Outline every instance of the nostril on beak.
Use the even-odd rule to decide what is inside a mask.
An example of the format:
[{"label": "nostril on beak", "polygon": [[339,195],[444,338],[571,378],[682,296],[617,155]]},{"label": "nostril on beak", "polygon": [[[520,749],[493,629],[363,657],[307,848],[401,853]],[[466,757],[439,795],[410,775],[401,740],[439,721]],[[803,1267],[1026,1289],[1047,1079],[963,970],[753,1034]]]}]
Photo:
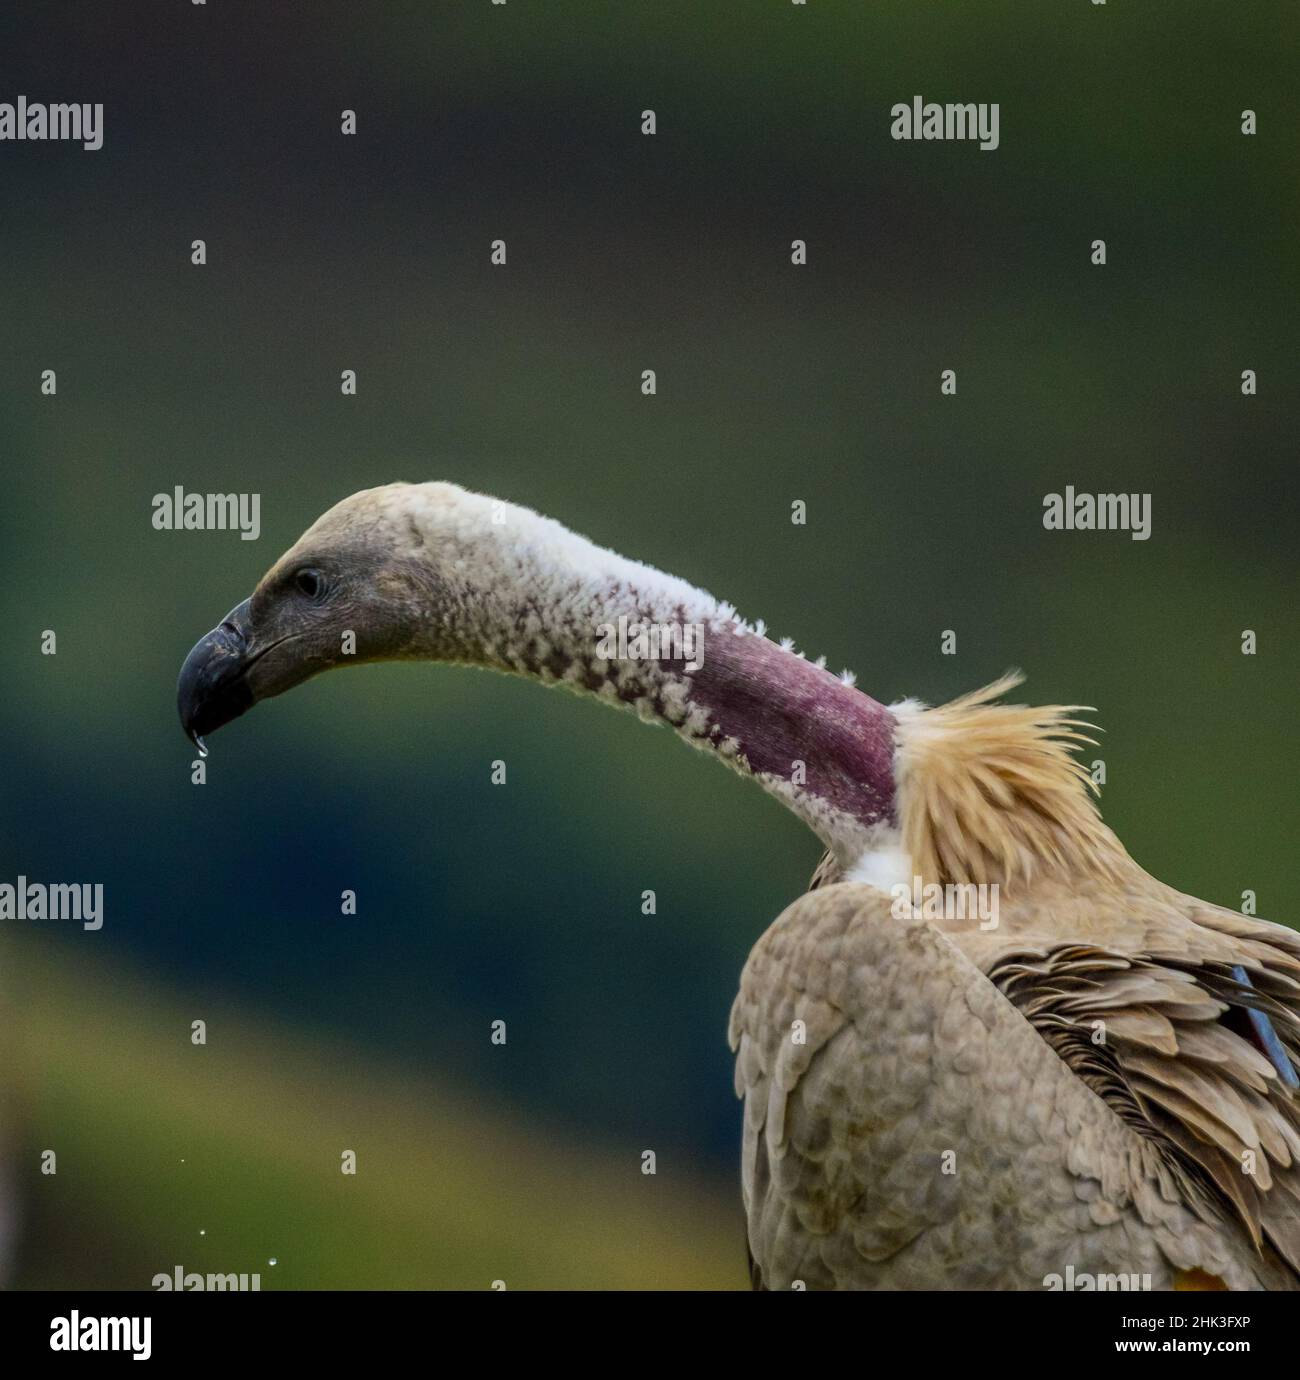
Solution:
[{"label": "nostril on beak", "polygon": [[214,632],[225,633],[232,644],[242,652],[246,648],[247,640],[247,633],[241,619],[237,622],[238,615],[246,609],[246,605],[242,605],[225,618]]}]

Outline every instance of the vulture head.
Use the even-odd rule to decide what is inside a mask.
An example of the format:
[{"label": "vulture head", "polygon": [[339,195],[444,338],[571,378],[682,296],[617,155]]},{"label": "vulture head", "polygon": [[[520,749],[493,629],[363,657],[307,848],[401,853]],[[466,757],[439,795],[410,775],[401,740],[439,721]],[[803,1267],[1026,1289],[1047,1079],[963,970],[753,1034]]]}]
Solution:
[{"label": "vulture head", "polygon": [[[393,485],[354,494],[323,514],[266,573],[253,591],[192,647],[178,680],[178,707],[184,730],[203,752],[203,738],[264,700],[276,696],[333,667],[414,656],[452,658],[452,646],[440,644],[438,608],[451,586],[450,571],[444,575],[424,529],[415,526],[409,503],[411,485]],[[447,489],[450,498],[453,486],[419,486],[425,489]],[[424,507],[433,510],[432,494]]]}]

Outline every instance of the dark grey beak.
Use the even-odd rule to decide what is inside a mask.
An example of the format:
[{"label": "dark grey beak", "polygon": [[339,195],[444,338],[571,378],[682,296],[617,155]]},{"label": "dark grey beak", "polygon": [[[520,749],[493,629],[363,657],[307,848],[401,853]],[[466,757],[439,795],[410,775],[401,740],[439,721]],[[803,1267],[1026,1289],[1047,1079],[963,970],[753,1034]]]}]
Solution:
[{"label": "dark grey beak", "polygon": [[177,690],[178,709],[183,729],[202,755],[207,755],[203,737],[246,712],[256,700],[244,677],[249,645],[249,601],[245,600],[227,614],[220,624],[197,642],[187,656],[179,674]]}]

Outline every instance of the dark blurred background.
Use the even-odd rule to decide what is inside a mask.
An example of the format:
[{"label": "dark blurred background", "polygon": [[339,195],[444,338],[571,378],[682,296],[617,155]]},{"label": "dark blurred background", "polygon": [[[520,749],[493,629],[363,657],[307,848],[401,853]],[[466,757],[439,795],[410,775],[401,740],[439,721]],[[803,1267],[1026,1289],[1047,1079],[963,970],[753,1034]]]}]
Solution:
[{"label": "dark blurred background", "polygon": [[[1142,864],[1184,890],[1294,923],[1297,333],[1300,96],[1295,5],[954,4],[632,0],[621,3],[13,3],[0,12],[0,100],[104,102],[104,146],[0,143],[0,628],[0,878],[104,883],[104,930],[51,921],[0,921],[6,1156],[21,1225],[11,1280],[22,1287],[146,1287],[158,1271],[260,1271],[267,1287],[741,1287],[745,1280],[726,1016],[749,945],[805,883],[819,848],[772,800],[635,720],[515,681],[435,667],[379,667],[315,682],[218,735],[202,789],[174,714],[174,676],[186,651],[323,509],[355,489],[395,479],[448,479],[538,508],[599,541],[697,582],[857,676],[870,695],[942,700],[1020,665],[1032,699],[1097,705],[1107,769],[1104,811]],[[914,97],[1001,103],[1001,147],[890,140],[890,106]],[[151,499],[174,489],[262,494],[262,538],[153,530]],[[1044,531],[1042,498],[1065,489],[1151,493],[1153,536]],[[489,785],[494,758],[509,762],[508,788]]]}]

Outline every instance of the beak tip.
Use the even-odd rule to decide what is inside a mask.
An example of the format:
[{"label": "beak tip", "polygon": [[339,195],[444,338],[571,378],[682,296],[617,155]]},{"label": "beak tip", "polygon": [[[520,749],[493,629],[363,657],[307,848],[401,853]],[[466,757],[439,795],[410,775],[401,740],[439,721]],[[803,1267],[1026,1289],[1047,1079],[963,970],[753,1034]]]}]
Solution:
[{"label": "beak tip", "polygon": [[247,601],[230,613],[225,620],[196,643],[187,656],[177,679],[177,707],[182,729],[202,759],[208,756],[205,736],[246,711],[254,702],[254,695],[243,678],[242,669],[247,651],[246,621]]}]

